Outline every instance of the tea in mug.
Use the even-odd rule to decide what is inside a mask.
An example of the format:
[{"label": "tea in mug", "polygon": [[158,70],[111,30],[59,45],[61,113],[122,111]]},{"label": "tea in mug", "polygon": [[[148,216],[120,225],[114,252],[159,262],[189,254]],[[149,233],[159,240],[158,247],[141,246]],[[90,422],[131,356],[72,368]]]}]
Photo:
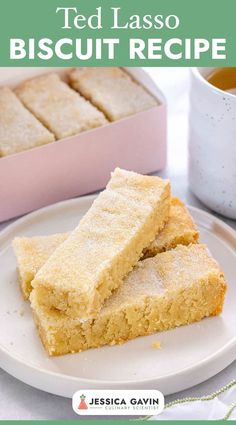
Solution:
[{"label": "tea in mug", "polygon": [[220,68],[216,69],[211,73],[207,79],[209,83],[222,90],[236,94],[236,67],[226,67],[224,68]]}]

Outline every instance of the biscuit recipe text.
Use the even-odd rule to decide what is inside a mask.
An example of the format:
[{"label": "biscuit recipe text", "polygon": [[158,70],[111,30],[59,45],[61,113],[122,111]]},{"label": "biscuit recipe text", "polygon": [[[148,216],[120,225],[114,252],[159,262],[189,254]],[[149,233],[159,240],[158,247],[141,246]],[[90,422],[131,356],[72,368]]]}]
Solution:
[{"label": "biscuit recipe text", "polygon": [[[177,62],[182,59],[191,60],[199,60],[207,56],[215,60],[226,59],[226,38],[202,38],[200,32],[198,38],[181,38],[181,27],[182,23],[180,17],[174,14],[164,15],[162,13],[153,15],[149,14],[140,15],[136,14],[128,16],[123,12],[121,7],[110,7],[103,10],[102,6],[95,8],[94,13],[86,15],[76,7],[59,7],[55,9],[60,35],[57,39],[46,36],[40,39],[30,38],[10,38],[10,59],[18,61],[26,58],[32,60],[37,58],[43,61],[49,60],[55,57],[66,62],[75,59],[83,62],[93,59],[98,60],[107,59],[112,61],[116,60],[121,51],[128,55],[129,60],[161,60],[167,58],[172,61]],[[170,37],[165,37],[168,31]],[[141,36],[145,33],[145,38]]]}]

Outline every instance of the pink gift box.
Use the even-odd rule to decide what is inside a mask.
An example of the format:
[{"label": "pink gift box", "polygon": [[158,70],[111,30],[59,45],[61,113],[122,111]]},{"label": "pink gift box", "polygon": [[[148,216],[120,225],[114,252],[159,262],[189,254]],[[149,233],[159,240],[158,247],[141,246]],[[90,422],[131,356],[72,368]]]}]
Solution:
[{"label": "pink gift box", "polygon": [[[140,68],[125,68],[128,72],[157,98],[159,105],[148,110],[113,123],[46,145],[0,159],[0,222],[56,202],[95,191],[104,188],[109,179],[110,173],[116,166],[145,174],[154,172],[163,168],[166,163],[166,102],[162,94],[148,75]],[[21,74],[8,80],[1,75],[0,84],[13,86],[26,79],[37,75],[53,71],[65,73],[65,69],[51,68],[27,68]]]}]

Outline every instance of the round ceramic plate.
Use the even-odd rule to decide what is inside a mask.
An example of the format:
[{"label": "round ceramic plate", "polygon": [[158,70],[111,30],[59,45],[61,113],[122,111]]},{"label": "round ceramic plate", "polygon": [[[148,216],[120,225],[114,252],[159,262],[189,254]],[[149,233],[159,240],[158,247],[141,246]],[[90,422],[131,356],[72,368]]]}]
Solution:
[{"label": "round ceramic plate", "polygon": [[[45,391],[70,398],[74,392],[80,389],[114,388],[155,388],[167,394],[182,390],[206,380],[230,364],[236,357],[236,328],[235,324],[236,280],[236,233],[229,227],[215,217],[195,208],[189,208],[200,230],[201,241],[206,243],[224,271],[229,285],[223,313],[220,317],[208,318],[198,323],[146,337],[141,337],[120,346],[105,347],[71,355],[49,358],[43,348],[34,325],[29,304],[23,301],[17,281],[16,262],[11,245],[12,240],[15,236],[26,235],[24,236],[43,235],[72,230],[90,206],[94,198],[93,195],[57,204],[37,211],[17,221],[4,230],[0,235],[0,279],[1,285],[0,308],[0,366],[15,377],[30,385]],[[154,349],[151,344],[157,340],[161,342],[161,350]]]}]

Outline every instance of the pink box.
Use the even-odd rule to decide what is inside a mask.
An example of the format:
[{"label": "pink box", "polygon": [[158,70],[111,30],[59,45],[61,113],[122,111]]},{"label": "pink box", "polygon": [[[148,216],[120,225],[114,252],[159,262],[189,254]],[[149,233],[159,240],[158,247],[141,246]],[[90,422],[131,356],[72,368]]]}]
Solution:
[{"label": "pink box", "polygon": [[[164,97],[152,80],[141,68],[125,68],[128,72],[158,99],[159,105],[151,109],[113,123],[40,147],[6,157],[0,158],[0,222],[53,203],[83,194],[90,193],[103,188],[109,179],[110,173],[117,166],[142,173],[151,173],[162,169],[166,163],[166,103]],[[19,74],[9,80],[1,75],[0,84],[14,86],[27,78],[52,71],[60,72],[62,76],[66,69],[50,68],[26,68]]]}]

